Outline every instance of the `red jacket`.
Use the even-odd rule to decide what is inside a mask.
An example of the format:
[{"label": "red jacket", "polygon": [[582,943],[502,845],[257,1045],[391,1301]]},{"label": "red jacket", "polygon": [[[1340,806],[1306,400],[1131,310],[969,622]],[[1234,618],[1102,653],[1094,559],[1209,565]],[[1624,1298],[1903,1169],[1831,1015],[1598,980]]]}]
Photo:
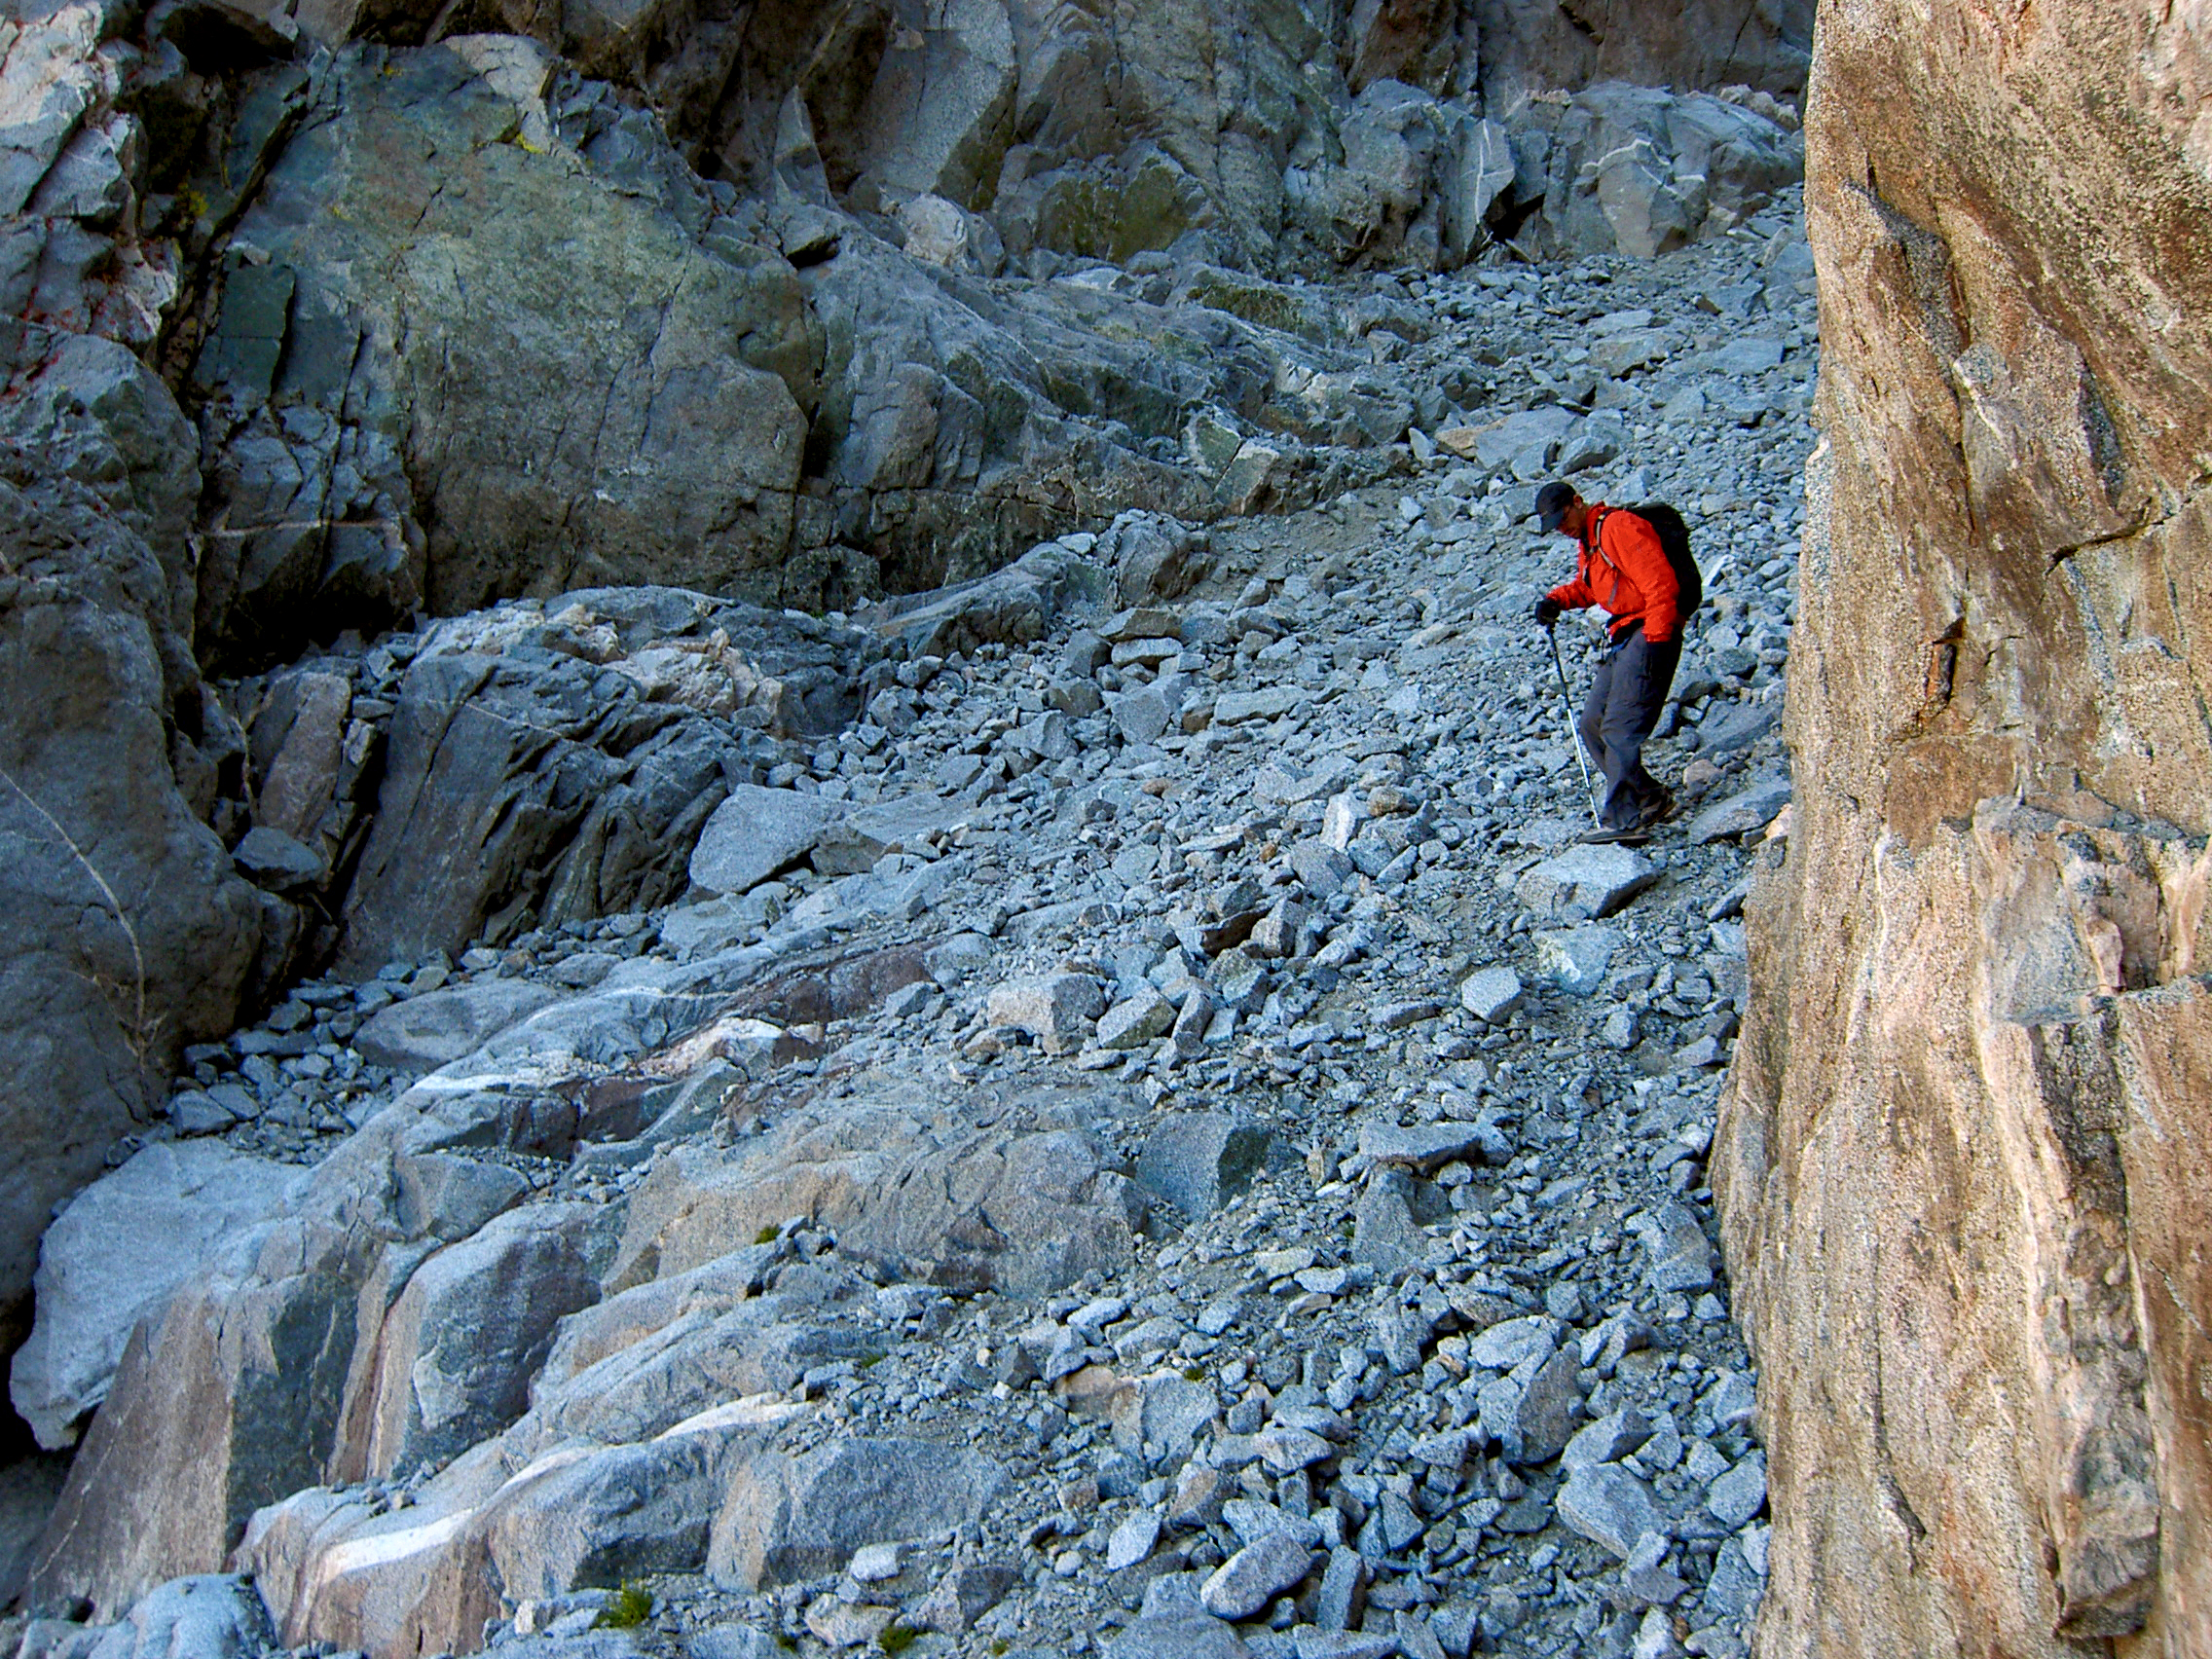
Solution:
[{"label": "red jacket", "polygon": [[1576,579],[1551,590],[1549,597],[1567,609],[1598,606],[1611,614],[1610,637],[1619,639],[1631,624],[1641,621],[1645,640],[1657,645],[1679,637],[1679,585],[1659,537],[1648,522],[1632,512],[1596,503],[1589,506],[1589,529],[1581,541]]}]

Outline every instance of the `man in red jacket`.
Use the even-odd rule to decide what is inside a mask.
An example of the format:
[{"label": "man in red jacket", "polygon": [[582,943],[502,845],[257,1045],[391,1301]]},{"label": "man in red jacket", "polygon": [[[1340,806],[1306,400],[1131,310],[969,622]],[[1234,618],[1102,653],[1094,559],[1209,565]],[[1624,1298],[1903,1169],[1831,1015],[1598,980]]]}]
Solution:
[{"label": "man in red jacket", "polygon": [[1536,506],[1542,529],[1575,537],[1580,551],[1575,578],[1539,598],[1532,610],[1535,621],[1549,629],[1565,609],[1598,606],[1610,613],[1609,639],[1578,723],[1579,736],[1604,775],[1607,785],[1597,840],[1635,835],[1671,813],[1673,797],[1642,766],[1641,750],[1664,707],[1682,649],[1678,580],[1656,533],[1647,521],[1625,509],[1586,503],[1570,486],[1555,480],[1538,492]]}]

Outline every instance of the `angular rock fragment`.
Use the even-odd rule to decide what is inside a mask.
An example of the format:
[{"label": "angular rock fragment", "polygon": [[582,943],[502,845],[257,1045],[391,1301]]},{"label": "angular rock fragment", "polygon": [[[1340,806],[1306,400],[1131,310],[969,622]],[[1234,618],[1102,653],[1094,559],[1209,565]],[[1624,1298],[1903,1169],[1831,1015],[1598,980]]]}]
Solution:
[{"label": "angular rock fragment", "polygon": [[1256,1613],[1277,1595],[1295,1586],[1309,1574],[1311,1559],[1308,1547],[1288,1532],[1272,1532],[1238,1550],[1205,1580],[1199,1596],[1206,1610],[1219,1618],[1241,1619]]},{"label": "angular rock fragment", "polygon": [[1625,1561],[1643,1534],[1669,1530],[1663,1515],[1645,1483],[1615,1463],[1600,1463],[1573,1468],[1554,1500],[1561,1521],[1572,1530]]},{"label": "angular rock fragment", "polygon": [[1588,919],[1609,915],[1659,880],[1660,868],[1633,849],[1613,844],[1580,845],[1531,867],[1520,879],[1515,890],[1529,907],[1541,913],[1562,914],[1571,910]]},{"label": "angular rock fragment", "polygon": [[1461,1007],[1487,1023],[1498,1020],[1520,1001],[1524,988],[1518,974],[1510,967],[1495,966],[1479,970],[1460,983],[1459,996]]},{"label": "angular rock fragment", "polygon": [[1645,1277],[1654,1289],[1664,1291],[1691,1291],[1707,1289],[1714,1283],[1714,1259],[1713,1248],[1697,1217],[1685,1205],[1670,1201],[1655,1214],[1641,1217],[1636,1226],[1644,1247],[1646,1258]]},{"label": "angular rock fragment", "polygon": [[987,1002],[988,1016],[993,1024],[1008,1025],[1030,1033],[1049,1053],[1068,1052],[1082,1047],[1104,1009],[1104,998],[1096,980],[1082,975],[1060,974],[1009,982],[993,987]]},{"label": "angular rock fragment", "polygon": [[1224,1202],[1246,1190],[1273,1154],[1275,1137],[1267,1125],[1213,1113],[1183,1113],[1170,1116],[1154,1129],[1139,1156],[1133,1178],[1139,1187],[1193,1220],[1219,1209]]},{"label": "angular rock fragment", "polygon": [[559,1000],[559,992],[531,980],[498,978],[433,991],[393,1004],[366,1021],[354,1038],[354,1047],[371,1062],[416,1072],[431,1070],[470,1054],[503,1031]]},{"label": "angular rock fragment", "polygon": [[793,791],[741,786],[734,788],[706,823],[687,866],[692,883],[712,893],[742,894],[806,855],[835,819],[834,803]]}]

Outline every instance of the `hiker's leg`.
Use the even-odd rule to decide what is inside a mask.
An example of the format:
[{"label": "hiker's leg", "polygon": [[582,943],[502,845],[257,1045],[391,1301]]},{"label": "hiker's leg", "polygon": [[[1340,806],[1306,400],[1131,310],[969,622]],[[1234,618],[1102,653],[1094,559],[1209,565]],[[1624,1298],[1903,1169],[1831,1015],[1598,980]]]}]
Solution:
[{"label": "hiker's leg", "polygon": [[1602,654],[1595,670],[1590,690],[1585,700],[1577,725],[1577,734],[1593,763],[1603,767],[1604,751],[1603,723],[1608,701],[1613,671],[1610,652]]},{"label": "hiker's leg", "polygon": [[1629,682],[1624,676],[1624,660],[1631,645],[1607,649],[1597,667],[1579,731],[1604,780],[1599,817],[1606,828],[1620,828],[1635,821],[1638,809],[1633,794],[1624,788],[1627,777],[1620,753],[1613,739],[1622,698]]},{"label": "hiker's leg", "polygon": [[1617,653],[1607,705],[1602,724],[1609,777],[1617,781],[1607,804],[1607,822],[1625,827],[1650,817],[1669,797],[1641,764],[1641,746],[1655,727],[1670,689],[1680,647],[1677,642],[1652,646],[1639,634],[1631,638]]}]

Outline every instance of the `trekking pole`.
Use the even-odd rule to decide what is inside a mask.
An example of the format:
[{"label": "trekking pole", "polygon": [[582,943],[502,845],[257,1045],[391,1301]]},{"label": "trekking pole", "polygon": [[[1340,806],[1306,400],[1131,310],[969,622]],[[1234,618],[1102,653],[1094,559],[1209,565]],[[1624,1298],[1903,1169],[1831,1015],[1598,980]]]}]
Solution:
[{"label": "trekking pole", "polygon": [[1585,794],[1596,827],[1603,829],[1604,825],[1597,801],[1597,794],[1579,734],[1572,724],[1573,698],[1556,639],[1556,625],[1547,623],[1545,630],[1563,693],[1563,703],[1568,718],[1568,740],[1576,757],[1585,787]]}]

